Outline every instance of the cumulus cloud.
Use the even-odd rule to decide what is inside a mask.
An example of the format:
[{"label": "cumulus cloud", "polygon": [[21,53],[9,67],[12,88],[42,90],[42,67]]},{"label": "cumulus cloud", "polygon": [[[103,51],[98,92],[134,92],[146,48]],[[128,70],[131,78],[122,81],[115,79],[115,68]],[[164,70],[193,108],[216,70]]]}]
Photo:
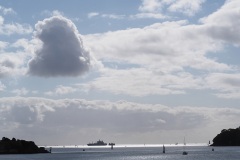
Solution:
[{"label": "cumulus cloud", "polygon": [[[136,14],[127,16],[127,15],[106,14],[101,14],[97,12],[92,12],[88,14],[88,18],[92,18],[98,16],[105,18],[116,19],[122,19],[126,18],[135,19],[144,19],[148,18],[157,19],[170,19],[172,13],[180,13],[187,16],[193,16],[201,10],[202,4],[206,1],[204,0],[193,0],[195,1],[189,0],[142,0],[142,2],[138,8],[140,12]],[[177,15],[174,16],[177,17]]]},{"label": "cumulus cloud", "polygon": [[[134,28],[99,34],[87,35],[84,37],[87,45],[97,58],[107,62],[110,61],[118,66],[118,64],[122,64],[126,66],[130,66],[128,71],[132,71],[132,68],[145,68],[149,71],[152,71],[151,77],[155,77],[160,82],[147,81],[144,75],[145,71],[140,72],[135,70],[134,76],[129,75],[120,69],[113,70],[103,70],[102,76],[87,84],[87,88],[99,89],[112,92],[110,93],[144,96],[154,94],[168,94],[185,93],[186,89],[184,84],[191,84],[188,89],[193,89],[212,88],[216,86],[212,83],[212,87],[207,83],[203,83],[206,77],[212,78],[212,73],[219,73],[224,72],[235,77],[235,73],[239,73],[238,66],[231,65],[212,57],[213,53],[217,56],[218,52],[222,52],[225,46],[229,46],[239,47],[240,42],[238,29],[240,24],[239,21],[239,10],[236,6],[240,5],[239,1],[236,0],[227,1],[220,9],[201,20],[202,23],[196,25],[190,24],[186,21],[177,21],[157,23],[141,28]],[[226,97],[239,97],[238,91],[226,92]],[[213,90],[221,92],[216,96],[223,97],[222,88],[218,87]],[[172,82],[170,85],[163,80],[167,77],[171,77],[168,82]],[[188,78],[178,75],[178,73],[189,74]],[[115,87],[118,85],[123,87],[121,88]],[[182,89],[177,88],[182,86]],[[178,77],[176,82],[176,77]]]},{"label": "cumulus cloud", "polygon": [[[154,133],[159,133],[154,136],[153,140],[157,138],[161,132],[165,131],[169,134],[173,131],[179,133],[186,131],[186,130],[193,131],[198,128],[201,133],[205,133],[208,129],[211,134],[207,136],[215,136],[216,132],[216,128],[220,130],[228,125],[233,125],[232,120],[237,123],[240,116],[240,111],[237,109],[225,108],[186,107],[170,107],[158,104],[142,104],[124,101],[113,102],[105,101],[88,101],[81,99],[62,99],[56,100],[33,97],[32,98],[14,97],[0,99],[0,118],[2,122],[0,125],[1,130],[3,134],[17,135],[23,137],[30,137],[42,139],[41,143],[53,144],[54,142],[58,143],[76,143],[76,138],[79,139],[79,143],[85,143],[95,135],[108,139],[113,136],[123,135],[117,139],[122,142],[127,139],[129,143],[136,143],[143,142],[139,139],[128,139],[128,137],[132,135],[139,136],[151,135]],[[171,135],[165,137],[168,143],[177,139],[178,139],[179,135]],[[194,138],[199,137],[199,133],[188,132],[194,134]],[[226,123],[218,123],[222,121]],[[210,128],[214,125],[214,129]],[[204,140],[200,138],[199,141]],[[41,130],[40,135],[38,132]],[[36,133],[36,135],[31,133]],[[143,139],[147,141],[148,139]]]},{"label": "cumulus cloud", "polygon": [[81,75],[89,70],[90,66],[90,57],[89,53],[83,46],[82,40],[75,25],[68,19],[64,17],[60,16],[55,16],[38,22],[35,26],[36,29],[35,34],[36,38],[40,40],[42,44],[40,48],[35,52],[35,56],[29,61],[29,69],[28,73],[31,75],[47,77],[64,76],[77,76]]},{"label": "cumulus cloud", "polygon": [[5,23],[5,21],[4,17],[0,16],[0,35],[5,35],[20,34],[28,34],[32,33],[32,27],[28,24],[11,23]]},{"label": "cumulus cloud", "polygon": [[0,6],[0,10],[4,15],[11,14],[16,14],[16,12],[11,8],[6,8],[2,6]]},{"label": "cumulus cloud", "polygon": [[85,36],[85,42],[95,55],[97,57],[104,60],[120,61],[140,65],[149,66],[153,69],[161,68],[162,72],[176,71],[183,70],[184,67],[189,67],[202,70],[231,70],[231,67],[225,64],[217,62],[216,60],[207,58],[204,56],[209,52],[217,52],[221,47],[221,43],[203,33],[201,26],[193,25],[188,25],[186,21],[178,21],[176,22],[170,22],[158,23],[142,28],[135,28],[113,32],[109,32],[101,34],[89,35]]},{"label": "cumulus cloud", "polygon": [[240,1],[236,0],[229,0],[217,11],[210,15],[201,19],[200,21],[204,24],[204,29],[206,29],[207,34],[211,36],[216,39],[221,40],[228,43],[233,43],[238,46],[240,46],[240,35],[239,31],[240,19],[240,15],[238,6],[240,5]]},{"label": "cumulus cloud", "polygon": [[11,43],[5,42],[0,41],[0,78],[2,78],[12,76],[26,75],[27,65],[27,61],[32,57],[30,56],[34,53],[34,49],[38,43],[34,40],[23,39],[19,39],[14,42]]},{"label": "cumulus cloud", "polygon": [[202,4],[207,0],[193,0],[195,1],[189,0],[176,0],[174,3],[170,4],[170,6],[168,8],[169,11],[174,12],[179,12],[189,16],[193,16],[194,15],[199,11],[201,10],[201,8]]},{"label": "cumulus cloud", "polygon": [[58,10],[48,11],[50,10],[44,10],[44,12],[43,10],[41,14],[45,16],[64,16],[64,13]]},{"label": "cumulus cloud", "polygon": [[140,7],[139,8],[140,11],[145,12],[156,12],[160,10],[161,10],[162,5],[160,0],[142,0],[142,3]]},{"label": "cumulus cloud", "polygon": [[[152,15],[151,17],[149,16],[149,18],[153,18],[157,16],[152,16],[155,15],[163,15],[160,17],[165,18],[169,16],[167,16],[168,12],[170,12],[181,13],[188,16],[192,16],[194,15],[201,10],[201,7],[205,0],[193,0],[195,1],[189,0],[142,0],[142,3],[139,8],[139,11],[141,11],[143,15],[147,14],[148,12],[148,15]],[[150,13],[152,14],[149,14]]]},{"label": "cumulus cloud", "polygon": [[5,53],[0,54],[0,78],[6,77],[11,75],[15,75],[24,74],[25,72],[24,65],[23,67],[24,63],[25,56],[21,52],[13,53],[9,53],[3,52]]}]

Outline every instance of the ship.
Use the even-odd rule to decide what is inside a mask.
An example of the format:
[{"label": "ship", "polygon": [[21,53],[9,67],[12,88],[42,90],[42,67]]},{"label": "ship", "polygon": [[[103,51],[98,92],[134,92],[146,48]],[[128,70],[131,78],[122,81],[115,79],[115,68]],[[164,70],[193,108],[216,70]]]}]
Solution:
[{"label": "ship", "polygon": [[104,141],[98,140],[97,142],[93,143],[89,143],[86,145],[91,146],[106,146],[108,144],[103,142]]}]

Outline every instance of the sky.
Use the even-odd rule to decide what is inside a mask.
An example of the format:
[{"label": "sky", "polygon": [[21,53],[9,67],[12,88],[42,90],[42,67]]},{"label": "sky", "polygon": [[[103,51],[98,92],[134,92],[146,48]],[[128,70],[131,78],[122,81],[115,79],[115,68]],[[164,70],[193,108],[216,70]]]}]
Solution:
[{"label": "sky", "polygon": [[9,0],[0,0],[0,137],[14,137],[18,139],[32,140],[41,145],[65,145],[86,144],[100,139],[118,144],[169,144],[182,143],[185,136],[187,143],[206,143],[214,138],[223,129],[239,127],[240,115],[240,67],[239,60],[240,34],[239,30],[240,22],[240,0],[234,0],[100,0],[73,0],[63,1],[53,0],[49,1],[45,0],[38,1],[26,0],[17,1]]}]

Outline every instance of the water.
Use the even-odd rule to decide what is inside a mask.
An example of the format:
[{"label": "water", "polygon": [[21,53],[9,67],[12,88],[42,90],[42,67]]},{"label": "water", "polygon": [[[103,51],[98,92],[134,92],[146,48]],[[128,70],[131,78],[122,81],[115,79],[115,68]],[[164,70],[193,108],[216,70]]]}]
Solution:
[{"label": "water", "polygon": [[116,148],[116,147],[112,150],[109,148],[85,148],[85,151],[83,151],[83,148],[53,148],[51,154],[45,154],[11,155],[0,155],[0,160],[89,160],[146,160],[173,160],[177,159],[184,160],[240,160],[240,147],[214,147],[214,151],[212,151],[212,147],[202,146],[188,146],[185,148],[189,155],[182,155],[183,149],[182,147],[171,146],[167,146],[165,155],[162,152],[162,147],[120,147]]}]

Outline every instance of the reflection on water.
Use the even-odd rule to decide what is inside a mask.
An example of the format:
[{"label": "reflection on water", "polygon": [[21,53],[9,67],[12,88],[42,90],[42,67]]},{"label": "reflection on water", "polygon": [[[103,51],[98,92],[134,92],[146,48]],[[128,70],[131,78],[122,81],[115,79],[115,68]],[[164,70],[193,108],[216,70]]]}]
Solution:
[{"label": "reflection on water", "polygon": [[186,160],[184,159],[195,160],[239,160],[240,154],[240,147],[214,147],[215,151],[212,151],[212,147],[202,146],[188,146],[185,148],[188,152],[188,155],[182,155],[183,147],[181,146],[166,146],[165,144],[166,150],[166,154],[162,153],[162,146],[140,147],[126,147],[122,146],[118,147],[116,145],[112,151],[109,147],[95,147],[77,146],[73,148],[66,147],[64,148],[60,147],[52,148],[52,154],[43,154],[21,155],[0,155],[1,160],[5,159],[12,160],[27,160],[25,159],[32,160],[74,160],[83,159],[102,160],[100,159],[107,160],[164,160],[181,159]]}]

